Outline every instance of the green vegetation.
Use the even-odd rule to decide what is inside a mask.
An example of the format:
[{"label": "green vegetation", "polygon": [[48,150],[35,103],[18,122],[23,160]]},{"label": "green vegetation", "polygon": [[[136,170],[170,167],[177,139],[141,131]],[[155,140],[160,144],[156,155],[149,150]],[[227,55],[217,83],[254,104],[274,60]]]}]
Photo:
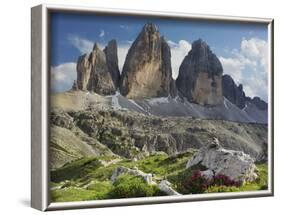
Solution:
[{"label": "green vegetation", "polygon": [[[199,165],[187,170],[185,168],[187,162],[192,156],[193,152],[187,152],[173,156],[169,156],[164,153],[158,153],[136,161],[127,159],[122,159],[108,156],[96,158],[85,158],[77,160],[67,164],[60,168],[51,172],[51,191],[52,201],[57,202],[76,201],[121,198],[156,196],[165,195],[154,185],[148,185],[142,178],[126,174],[120,175],[114,183],[110,182],[110,177],[115,169],[120,166],[131,168],[137,167],[140,170],[146,173],[152,173],[155,182],[159,182],[163,179],[167,179],[178,192],[185,194],[191,193],[183,189],[182,182],[191,177],[193,170],[204,170],[204,167]],[[251,183],[246,183],[239,187],[233,186],[216,185],[207,187],[204,192],[230,192],[247,191],[267,189],[267,164],[257,164],[258,172],[258,179]],[[102,163],[104,163],[109,162],[108,166]],[[112,160],[116,160],[116,162],[111,162]]]},{"label": "green vegetation", "polygon": [[73,185],[69,187],[65,187],[62,189],[53,190],[51,193],[52,195],[52,200],[56,202],[78,201],[91,200],[95,200],[104,199],[108,198],[108,194],[112,187],[111,183],[107,182],[92,182],[88,187],[84,188],[79,187],[74,184]]},{"label": "green vegetation", "polygon": [[142,197],[157,196],[164,195],[159,189],[157,186],[153,185],[148,185],[142,178],[126,174],[119,176],[115,183],[114,182],[114,187],[111,191],[109,196],[114,199],[115,198],[125,198],[138,197]]}]

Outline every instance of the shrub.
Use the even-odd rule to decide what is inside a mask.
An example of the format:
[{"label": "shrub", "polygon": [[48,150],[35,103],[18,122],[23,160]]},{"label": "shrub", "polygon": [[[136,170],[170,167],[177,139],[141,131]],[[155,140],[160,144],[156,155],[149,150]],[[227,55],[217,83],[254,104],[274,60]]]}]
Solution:
[{"label": "shrub", "polygon": [[215,176],[214,176],[210,184],[212,185],[223,186],[229,186],[240,187],[242,185],[240,181],[236,181],[231,179],[227,176],[225,175],[219,174]]},{"label": "shrub", "polygon": [[[210,190],[214,190],[214,192],[226,192],[232,190],[230,189],[235,190],[233,189],[242,186],[241,182],[235,181],[236,180],[231,180],[228,176],[220,174],[215,176],[211,179],[206,178],[200,171],[201,170],[190,170],[182,173],[178,177],[178,182],[177,180],[176,186],[178,191],[184,194],[190,194],[190,193],[194,194],[199,193],[210,192]],[[229,190],[227,190],[227,187],[229,187]]]},{"label": "shrub", "polygon": [[152,185],[148,185],[142,178],[135,176],[133,176],[126,174],[119,176],[115,183],[113,184],[114,186],[110,193],[110,198],[122,198],[141,197],[158,196],[162,194],[158,187]]},{"label": "shrub", "polygon": [[181,187],[183,188],[184,193],[194,193],[192,194],[199,193],[204,193],[205,191],[208,187],[210,182],[209,181],[206,177],[203,176],[199,170],[196,170],[192,172],[191,176],[186,178],[182,183]]}]

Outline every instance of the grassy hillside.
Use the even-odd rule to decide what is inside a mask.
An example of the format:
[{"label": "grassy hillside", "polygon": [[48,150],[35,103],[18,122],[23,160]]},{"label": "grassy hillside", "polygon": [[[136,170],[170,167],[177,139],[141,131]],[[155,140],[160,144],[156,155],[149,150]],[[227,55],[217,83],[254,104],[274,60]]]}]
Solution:
[{"label": "grassy hillside", "polygon": [[[51,172],[51,191],[52,201],[58,202],[92,200],[116,198],[142,197],[149,196],[158,196],[165,195],[155,186],[146,184],[143,179],[135,176],[126,175],[126,174],[121,177],[114,183],[109,180],[113,172],[118,166],[122,166],[132,168],[137,168],[147,173],[152,173],[155,181],[158,182],[163,179],[168,179],[172,184],[173,188],[180,192],[182,191],[179,185],[177,186],[181,180],[186,179],[182,177],[185,175],[188,179],[189,171],[193,171],[201,167],[196,167],[191,170],[186,170],[185,167],[187,162],[191,157],[193,153],[192,151],[174,156],[169,156],[165,153],[161,153],[149,156],[143,159],[136,161],[128,159],[123,159],[116,162],[110,163],[111,160],[116,160],[116,157],[85,158],[74,161],[58,169]],[[240,187],[212,186],[203,192],[231,192],[267,189],[267,164],[257,164],[259,178],[254,182],[244,184]]]}]

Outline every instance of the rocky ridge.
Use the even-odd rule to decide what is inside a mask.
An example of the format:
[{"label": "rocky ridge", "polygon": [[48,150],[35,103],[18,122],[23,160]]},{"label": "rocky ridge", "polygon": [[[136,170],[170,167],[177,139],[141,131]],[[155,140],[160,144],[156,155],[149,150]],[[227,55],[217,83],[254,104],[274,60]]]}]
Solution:
[{"label": "rocky ridge", "polygon": [[[114,56],[118,54],[113,52],[117,52],[117,49],[114,49],[114,45],[109,44],[109,45],[106,49],[106,54],[101,50],[95,42],[92,52],[89,54],[84,54],[78,58],[77,67],[77,83],[74,84],[72,88],[81,90],[86,91],[92,91],[97,93],[101,95],[105,95],[114,94],[116,90],[112,77],[115,73],[114,66],[118,66],[117,62]],[[107,60],[109,55],[113,57],[112,61]],[[111,51],[109,47],[113,48]]]},{"label": "rocky ridge", "polygon": [[[243,118],[242,122],[256,122],[267,123],[267,103],[262,100],[258,97],[251,98],[246,96],[242,85],[237,85],[230,75],[223,75],[223,69],[219,60],[211,50],[207,43],[200,39],[193,42],[192,49],[183,60],[179,70],[179,74],[176,80],[172,79],[171,58],[171,53],[170,48],[163,36],[162,37],[156,25],[150,23],[145,25],[140,33],[129,49],[121,75],[118,67],[117,44],[115,40],[110,41],[102,52],[95,43],[92,53],[86,54],[79,57],[77,64],[77,80],[73,84],[72,90],[92,91],[101,95],[112,95],[119,91],[123,96],[141,106],[147,102],[144,101],[151,98],[180,97],[177,101],[183,101],[183,107],[186,100],[191,104],[203,106],[204,112],[209,112],[213,108],[218,109],[225,104],[226,99],[244,112],[239,115],[250,115]],[[224,117],[223,115],[222,119],[240,121],[240,117]],[[181,116],[195,116],[199,114],[182,114],[184,111],[180,110]],[[134,108],[147,113],[151,111]],[[221,116],[212,115],[209,117],[221,118]],[[171,112],[168,108],[165,112]],[[169,108],[174,106],[172,103]],[[144,106],[140,109],[146,109]]]}]

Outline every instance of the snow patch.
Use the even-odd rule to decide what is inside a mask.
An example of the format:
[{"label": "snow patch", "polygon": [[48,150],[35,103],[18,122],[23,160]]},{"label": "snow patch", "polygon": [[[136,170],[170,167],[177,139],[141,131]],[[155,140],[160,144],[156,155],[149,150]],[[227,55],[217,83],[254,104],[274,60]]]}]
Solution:
[{"label": "snow patch", "polygon": [[169,103],[169,98],[167,97],[161,97],[157,98],[153,98],[148,100],[148,103],[151,105],[156,105],[160,104]]},{"label": "snow patch", "polygon": [[226,109],[229,109],[228,105],[227,107],[226,99],[224,97],[224,105]]},{"label": "snow patch", "polygon": [[247,107],[248,107],[247,103],[246,103],[244,108],[242,110],[246,112]]},{"label": "snow patch", "polygon": [[146,112],[143,108],[142,106],[141,106],[133,100],[131,99],[128,100],[140,109],[145,112]]},{"label": "snow patch", "polygon": [[119,103],[118,97],[120,94],[117,90],[116,93],[112,96],[110,96],[112,100],[112,106],[113,108],[118,110],[122,109],[122,108]]}]

